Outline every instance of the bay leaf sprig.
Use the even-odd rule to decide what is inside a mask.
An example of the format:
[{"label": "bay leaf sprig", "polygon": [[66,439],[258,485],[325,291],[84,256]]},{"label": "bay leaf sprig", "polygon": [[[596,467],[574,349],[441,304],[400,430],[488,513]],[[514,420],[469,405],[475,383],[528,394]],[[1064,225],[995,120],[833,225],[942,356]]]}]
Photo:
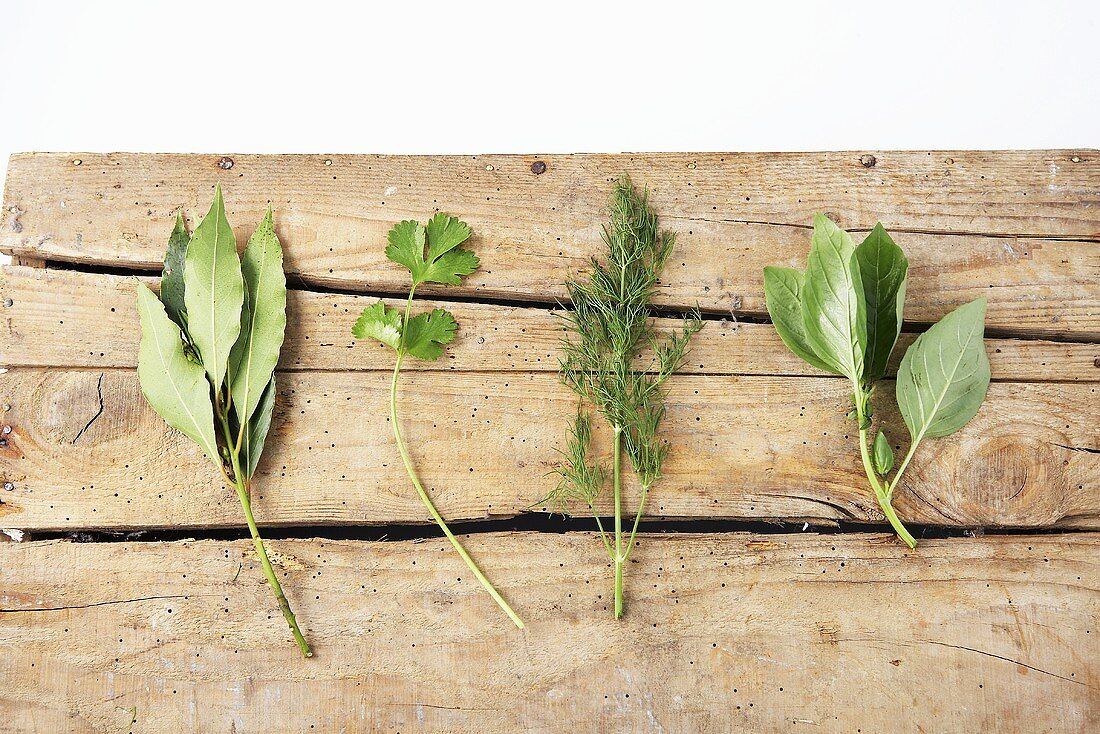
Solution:
[{"label": "bay leaf sprig", "polygon": [[[638,191],[625,176],[614,185],[610,202],[610,220],[601,233],[608,252],[605,262],[593,257],[587,279],[566,282],[572,308],[565,311],[566,336],[562,342],[561,379],[609,423],[613,433],[611,469],[591,457],[591,416],[581,405],[557,471],[560,481],[549,498],[565,506],[574,501],[584,502],[596,519],[599,536],[614,567],[614,617],[623,616],[623,569],[635,545],[636,535],[652,485],[659,479],[669,446],[658,438],[657,431],[665,412],[663,385],[683,364],[691,337],[703,327],[698,313],[687,319],[680,330],[659,338],[650,319],[650,302],[659,277],[675,243],[675,233],[662,229],[645,192]],[[641,494],[629,537],[623,531],[622,456],[624,450],[639,481]],[[612,481],[614,522],[611,532],[606,531],[595,505],[609,475]],[[639,357],[646,347],[652,355],[648,365]]]},{"label": "bay leaf sprig", "polygon": [[461,246],[471,235],[470,228],[460,220],[442,213],[436,213],[425,226],[413,220],[401,221],[390,230],[385,253],[388,259],[407,268],[411,274],[411,284],[404,310],[388,306],[380,300],[365,308],[351,329],[355,338],[376,340],[396,351],[396,358],[390,386],[390,421],[397,448],[405,469],[420,499],[433,519],[483,587],[518,628],[525,627],[521,619],[488,579],[448,526],[423,485],[413,465],[401,431],[397,409],[398,383],[401,367],[406,357],[432,361],[442,356],[445,345],[453,340],[457,327],[456,321],[448,311],[438,308],[412,315],[413,297],[418,286],[424,283],[455,285],[478,268],[481,263],[475,254]]},{"label": "bay leaf sprig", "polygon": [[274,229],[272,210],[268,210],[239,258],[236,241],[225,214],[223,196],[219,186],[208,213],[189,236],[182,217],[177,217],[165,257],[159,299],[145,284],[138,285],[138,304],[142,334],[139,350],[138,377],[146,400],[167,423],[195,441],[238,494],[257,555],[302,655],[313,655],[271,565],[251,508],[251,483],[269,430],[276,393],[274,371],[284,338],[286,319],[286,286],[281,245]]},{"label": "bay leaf sprig", "polygon": [[850,379],[854,408],[848,416],[857,422],[862,463],[881,510],[900,538],[912,548],[917,544],[892,507],[893,496],[922,439],[948,436],[963,427],[977,412],[986,395],[991,373],[984,347],[985,299],[978,299],[955,309],[917,338],[905,353],[897,374],[895,390],[897,403],[910,435],[910,448],[891,478],[895,463],[891,443],[882,427],[868,446],[873,414],[872,399],[878,382],[886,376],[889,359],[901,330],[909,260],[879,223],[857,248],[849,235],[821,213],[814,219],[810,252],[805,273],[792,268],[771,266],[764,268],[766,305],[777,332],[788,348],[812,366]]}]

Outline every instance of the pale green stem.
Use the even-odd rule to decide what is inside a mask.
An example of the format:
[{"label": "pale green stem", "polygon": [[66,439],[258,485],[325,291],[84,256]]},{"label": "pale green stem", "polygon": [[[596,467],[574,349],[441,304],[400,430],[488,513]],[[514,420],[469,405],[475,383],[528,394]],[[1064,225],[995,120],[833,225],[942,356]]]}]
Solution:
[{"label": "pale green stem", "polygon": [[642,485],[641,490],[641,498],[639,504],[639,508],[637,512],[631,533],[629,537],[625,554],[624,561],[628,559],[630,554],[634,548],[635,538],[642,515],[643,515],[650,487],[646,485]]},{"label": "pale green stem", "polygon": [[599,534],[606,550],[609,556],[609,558],[614,559],[614,553],[607,533],[604,528],[600,517],[593,503],[589,501],[588,504],[596,522]]},{"label": "pale green stem", "polygon": [[619,620],[623,615],[623,567],[624,559],[622,544],[621,475],[621,428],[615,425],[614,430],[613,456],[614,518],[615,550],[614,557],[615,575],[614,598],[614,617]]},{"label": "pale green stem", "polygon": [[396,404],[398,377],[404,354],[399,350],[391,383],[390,413],[394,436],[406,471],[420,498],[432,517],[469,568],[485,589],[519,629],[525,625],[515,612],[494,587],[449,528],[421,483],[414,469],[399,428]]},{"label": "pale green stem", "polygon": [[887,489],[879,482],[868,448],[868,438],[867,431],[864,427],[865,421],[865,406],[866,396],[858,383],[853,383],[857,417],[859,428],[859,439],[861,456],[867,477],[876,496],[877,500],[884,515],[898,535],[911,549],[916,547],[916,541],[898,517],[892,507]]},{"label": "pale green stem", "polygon": [[[249,490],[247,481],[243,476],[240,466],[239,453],[231,449],[230,455],[235,481],[233,482],[239,498],[256,552],[260,560],[265,575],[276,597],[283,615],[289,626],[299,648],[305,657],[312,657],[313,653],[300,630],[294,614],[275,574],[256,524],[251,507]],[[227,442],[231,442],[231,431],[227,420],[222,413],[220,416]]]}]

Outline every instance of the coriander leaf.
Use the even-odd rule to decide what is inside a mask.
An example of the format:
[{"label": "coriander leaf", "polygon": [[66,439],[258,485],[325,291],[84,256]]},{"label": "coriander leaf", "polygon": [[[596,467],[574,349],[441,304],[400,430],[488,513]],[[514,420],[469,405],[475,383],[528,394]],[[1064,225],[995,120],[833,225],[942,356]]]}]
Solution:
[{"label": "coriander leaf", "polygon": [[405,266],[412,273],[414,284],[422,281],[419,277],[426,265],[424,258],[424,250],[426,238],[426,232],[424,227],[414,220],[404,220],[393,226],[388,234],[388,245],[385,250],[386,256],[392,261]]},{"label": "coriander leaf", "polygon": [[175,226],[170,236],[163,264],[160,297],[168,316],[182,329],[186,331],[184,284],[185,258],[190,236],[181,215],[177,215]]},{"label": "coriander leaf", "polygon": [[353,335],[358,339],[373,338],[387,345],[396,350],[400,348],[401,338],[401,313],[398,309],[387,306],[380,300],[363,310],[352,328]]},{"label": "coriander leaf", "polygon": [[461,277],[473,273],[480,265],[479,258],[471,252],[461,248],[456,248],[446,253],[430,264],[424,272],[420,282],[432,282],[450,285],[459,285]]},{"label": "coriander leaf", "polygon": [[457,326],[453,317],[447,310],[435,309],[429,312],[419,314],[409,320],[404,331],[403,350],[419,359],[434,360],[443,354],[443,346],[453,340]]},{"label": "coriander leaf", "polygon": [[[473,252],[457,247],[471,235],[467,225],[461,221],[443,214],[436,214],[426,228],[413,220],[405,220],[394,226],[388,234],[389,244],[384,252],[389,259],[408,268],[412,276],[413,287],[425,282],[458,285],[461,277],[476,271],[480,264],[479,260]],[[426,243],[428,250],[427,260],[424,253]]]},{"label": "coriander leaf", "polygon": [[428,224],[426,229],[429,246],[428,259],[433,260],[453,249],[467,240],[471,235],[471,229],[462,221],[440,212],[434,215]]}]

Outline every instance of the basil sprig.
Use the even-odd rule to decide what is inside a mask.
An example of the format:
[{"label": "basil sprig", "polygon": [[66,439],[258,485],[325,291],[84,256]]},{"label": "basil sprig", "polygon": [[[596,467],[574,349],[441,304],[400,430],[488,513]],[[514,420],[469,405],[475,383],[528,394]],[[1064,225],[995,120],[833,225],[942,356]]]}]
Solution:
[{"label": "basil sprig", "polygon": [[949,436],[968,422],[977,412],[987,393],[991,371],[983,345],[986,299],[977,299],[954,310],[917,338],[904,355],[896,380],[896,400],[911,437],[910,448],[891,478],[895,457],[883,429],[878,431],[871,448],[868,440],[873,414],[871,399],[878,381],[886,376],[888,361],[900,334],[909,261],[879,223],[857,248],[849,235],[821,213],[814,219],[812,241],[805,274],[793,268],[769,266],[764,269],[766,304],[777,333],[790,350],[812,366],[848,378],[852,385],[854,409],[849,416],[857,421],[862,463],[883,513],[901,539],[913,548],[917,543],[893,510],[892,496],[922,439]]}]

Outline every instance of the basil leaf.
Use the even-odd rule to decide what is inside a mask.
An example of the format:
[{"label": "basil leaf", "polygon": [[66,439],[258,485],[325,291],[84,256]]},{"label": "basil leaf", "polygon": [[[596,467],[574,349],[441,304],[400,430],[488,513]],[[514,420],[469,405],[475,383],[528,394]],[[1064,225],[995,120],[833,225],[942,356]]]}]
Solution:
[{"label": "basil leaf", "polygon": [[225,215],[221,189],[217,187],[209,213],[195,229],[187,249],[185,260],[185,302],[188,319],[188,333],[202,360],[203,365],[213,385],[219,390],[224,382],[230,352],[240,334],[244,287],[240,263],[233,234]]},{"label": "basil leaf", "polygon": [[264,447],[266,437],[269,431],[277,389],[274,374],[272,374],[264,390],[261,394],[257,407],[250,420],[242,444],[242,452],[241,463],[246,472],[246,478],[251,478],[254,474]]},{"label": "basil leaf", "polygon": [[862,378],[865,347],[867,338],[866,312],[859,266],[854,256],[855,247],[849,235],[822,214],[814,216],[814,229],[802,293],[802,317],[807,343],[830,371],[846,376],[854,382]]},{"label": "basil leaf", "polygon": [[217,466],[221,466],[214,431],[214,420],[210,397],[210,387],[201,365],[187,358],[184,352],[181,330],[168,316],[162,303],[145,284],[138,284],[138,305],[142,335],[139,349],[138,376],[142,391],[150,405],[172,427],[180,431],[196,442]]},{"label": "basil leaf", "polygon": [[907,258],[880,224],[876,224],[873,230],[855,250],[866,306],[867,340],[863,375],[865,382],[871,383],[885,376],[890,355],[896,343],[901,328],[908,263]]},{"label": "basil leaf", "polygon": [[245,287],[245,299],[242,310],[241,330],[230,356],[229,380],[233,405],[240,422],[247,422],[257,407],[274,371],[284,339],[286,320],[286,281],[283,269],[283,253],[273,225],[272,211],[269,209],[249,240],[241,260],[241,269]]},{"label": "basil leaf", "polygon": [[764,270],[764,284],[767,309],[777,333],[783,342],[794,354],[813,366],[826,371],[839,374],[819,358],[807,342],[802,318],[801,297],[804,275],[794,268],[767,266]]},{"label": "basil leaf", "polygon": [[877,434],[873,444],[873,458],[876,471],[881,475],[885,475],[893,468],[894,462],[894,456],[892,448],[884,433],[880,430]]},{"label": "basil leaf", "polygon": [[990,369],[983,342],[986,301],[982,298],[960,307],[946,316],[919,337],[907,350],[898,372],[896,394],[899,407],[914,443],[925,437],[942,437],[957,431],[975,415],[985,397],[990,379]]},{"label": "basil leaf", "polygon": [[160,292],[160,298],[170,319],[186,332],[184,275],[185,269],[185,257],[190,237],[181,214],[177,216],[175,226],[170,236],[164,260]]}]

